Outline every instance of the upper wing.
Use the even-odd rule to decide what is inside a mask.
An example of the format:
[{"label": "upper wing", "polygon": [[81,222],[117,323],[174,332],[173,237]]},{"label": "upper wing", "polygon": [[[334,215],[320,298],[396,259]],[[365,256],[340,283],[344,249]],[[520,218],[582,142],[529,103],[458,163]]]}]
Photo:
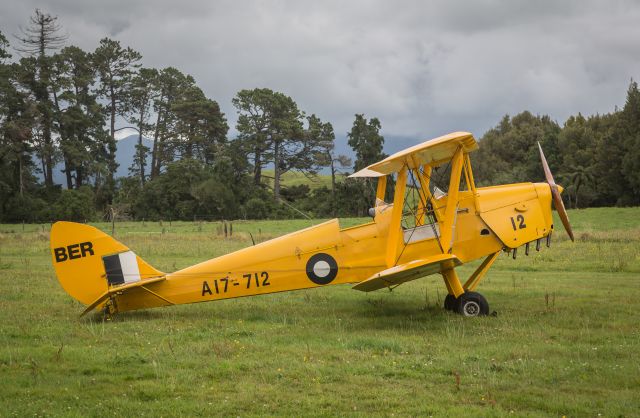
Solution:
[{"label": "upper wing", "polygon": [[479,147],[472,134],[467,132],[454,132],[419,144],[396,153],[379,162],[373,164],[349,176],[350,177],[377,177],[387,175],[398,171],[406,164],[409,168],[414,169],[425,164],[440,164],[449,161],[453,156],[459,147],[462,146],[465,153],[471,152]]},{"label": "upper wing", "polygon": [[449,254],[440,254],[426,259],[413,261],[400,265],[395,266],[375,274],[369,278],[355,285],[353,289],[367,292],[397,285],[429,275],[441,272],[463,264],[455,255]]}]

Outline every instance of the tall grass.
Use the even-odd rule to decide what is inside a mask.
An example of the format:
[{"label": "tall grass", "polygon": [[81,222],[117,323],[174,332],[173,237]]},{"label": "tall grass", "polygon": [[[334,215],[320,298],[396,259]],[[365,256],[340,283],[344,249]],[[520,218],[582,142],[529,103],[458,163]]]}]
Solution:
[{"label": "tall grass", "polygon": [[[287,416],[347,415],[378,416],[640,416],[638,390],[640,383],[638,315],[640,283],[640,208],[569,211],[577,236],[576,244],[564,239],[558,227],[551,248],[525,257],[522,251],[517,260],[502,255],[478,289],[487,297],[496,316],[468,320],[441,310],[445,290],[441,278],[433,276],[406,284],[394,290],[365,294],[340,286],[288,293],[127,313],[105,322],[101,316],[77,317],[83,308],[62,290],[53,274],[48,247],[48,225],[0,225],[0,416],[174,416],[197,415],[242,416],[282,415]],[[320,221],[234,222],[234,236],[223,237],[216,223],[168,222],[116,223],[116,237],[157,268],[168,272],[251,244],[249,232],[259,241],[270,238]],[[470,275],[476,263],[461,267],[460,276]],[[105,231],[111,230],[108,224],[98,224]],[[364,220],[348,220],[345,226]]]}]

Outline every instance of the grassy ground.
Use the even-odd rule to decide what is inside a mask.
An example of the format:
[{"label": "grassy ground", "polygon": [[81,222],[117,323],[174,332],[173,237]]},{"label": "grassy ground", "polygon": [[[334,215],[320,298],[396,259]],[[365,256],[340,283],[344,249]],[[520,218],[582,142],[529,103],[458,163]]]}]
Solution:
[{"label": "grassy ground", "polygon": [[[48,225],[0,225],[0,415],[139,416],[211,415],[230,416],[282,415],[287,416],[343,415],[366,416],[640,416],[640,315],[640,208],[570,211],[577,238],[575,245],[558,236],[551,248],[515,261],[503,254],[480,287],[498,316],[466,319],[440,309],[444,294],[442,280],[434,276],[404,285],[392,292],[360,293],[343,286],[121,314],[109,322],[97,315],[79,319],[83,307],[64,293],[53,274],[48,249]],[[310,221],[233,222],[234,236],[225,239],[217,223],[117,223],[115,236],[160,270],[171,271],[251,244],[249,232],[259,241],[309,225]],[[461,274],[467,276],[475,266],[463,266]],[[110,233],[110,225],[100,223],[99,227]],[[358,220],[347,220],[343,225],[354,225]]]}]

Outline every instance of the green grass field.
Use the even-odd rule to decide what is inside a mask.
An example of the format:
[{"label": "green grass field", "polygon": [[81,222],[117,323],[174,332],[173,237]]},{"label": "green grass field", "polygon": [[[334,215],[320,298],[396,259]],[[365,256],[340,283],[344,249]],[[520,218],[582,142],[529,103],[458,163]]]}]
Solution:
[{"label": "green grass field", "polygon": [[[48,247],[48,225],[0,225],[0,416],[337,416],[640,416],[640,208],[569,211],[578,241],[571,243],[558,232],[551,248],[514,260],[503,254],[480,287],[498,316],[467,319],[441,309],[445,289],[441,278],[434,276],[409,283],[394,290],[366,294],[341,286],[120,314],[108,322],[99,315],[78,318],[83,308],[63,291],[53,274]],[[116,237],[161,271],[171,271],[251,244],[249,231],[259,242],[320,221],[233,222],[234,236],[224,239],[219,223],[116,223]],[[477,264],[461,268],[461,276],[468,276]],[[358,220],[344,220],[343,226],[358,224]],[[110,233],[110,224],[96,225]]]}]

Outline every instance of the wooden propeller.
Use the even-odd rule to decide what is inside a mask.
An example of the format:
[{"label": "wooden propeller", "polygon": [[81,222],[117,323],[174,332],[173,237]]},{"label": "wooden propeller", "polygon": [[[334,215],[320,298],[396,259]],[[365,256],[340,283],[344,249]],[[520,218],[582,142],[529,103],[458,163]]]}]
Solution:
[{"label": "wooden propeller", "polygon": [[566,210],[561,197],[559,189],[555,182],[545,157],[540,143],[538,141],[538,146],[546,180],[551,189],[553,199],[555,208],[570,239],[574,242],[574,237]]}]

